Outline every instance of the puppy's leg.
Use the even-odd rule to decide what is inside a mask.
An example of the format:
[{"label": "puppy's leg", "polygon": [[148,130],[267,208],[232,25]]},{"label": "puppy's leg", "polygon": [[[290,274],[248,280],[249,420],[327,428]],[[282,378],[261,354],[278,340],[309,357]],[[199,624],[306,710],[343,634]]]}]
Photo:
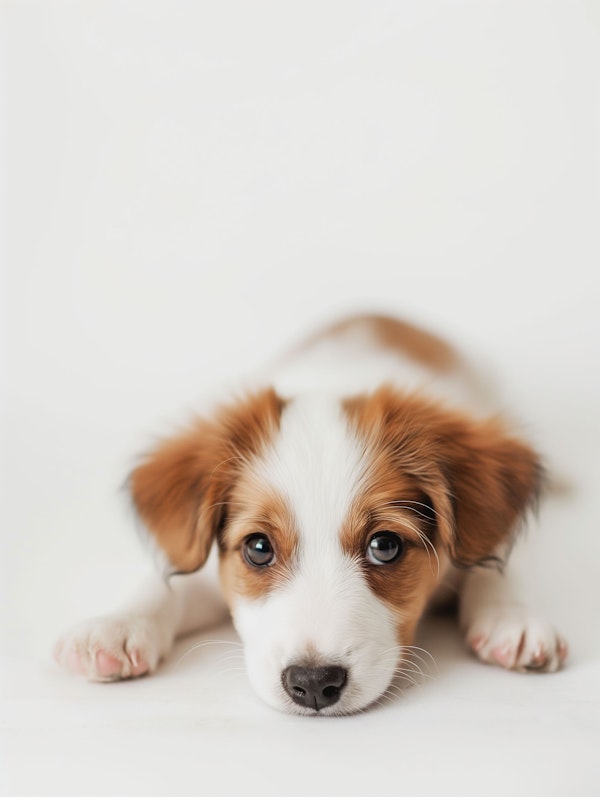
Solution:
[{"label": "puppy's leg", "polygon": [[550,672],[558,669],[567,656],[567,645],[549,622],[537,616],[519,600],[516,580],[509,564],[503,573],[491,568],[475,568],[466,574],[460,598],[459,611],[460,626],[468,645],[480,659],[488,663],[524,672]]},{"label": "puppy's leg", "polygon": [[139,676],[154,671],[159,663],[170,651],[176,637],[223,621],[227,616],[227,608],[213,579],[205,572],[183,576],[174,576],[166,584],[157,574],[145,582],[132,602],[122,610],[106,616],[85,621],[66,633],[55,646],[54,655],[57,662],[70,671],[96,681],[108,681]]}]

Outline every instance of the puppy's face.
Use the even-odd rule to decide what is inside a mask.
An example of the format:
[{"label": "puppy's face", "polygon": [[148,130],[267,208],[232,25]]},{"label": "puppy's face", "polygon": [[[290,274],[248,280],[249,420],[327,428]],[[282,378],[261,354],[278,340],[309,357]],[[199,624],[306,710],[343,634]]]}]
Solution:
[{"label": "puppy's face", "polygon": [[254,396],[160,447],[131,475],[132,494],[141,517],[178,572],[194,570],[203,565],[214,538],[219,546],[221,582],[237,629],[244,643],[248,674],[257,692],[272,706],[299,714],[342,714],[360,710],[384,694],[397,671],[409,657],[417,624],[450,559],[468,565],[493,555],[535,494],[539,470],[534,453],[492,424],[477,424],[423,401],[384,390],[343,402],[318,395],[284,402],[270,391]]}]

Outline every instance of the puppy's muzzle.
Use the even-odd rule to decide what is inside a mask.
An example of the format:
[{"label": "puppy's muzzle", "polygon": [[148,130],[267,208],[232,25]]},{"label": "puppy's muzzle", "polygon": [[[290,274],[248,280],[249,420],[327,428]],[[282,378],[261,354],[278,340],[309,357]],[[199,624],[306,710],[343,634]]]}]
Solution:
[{"label": "puppy's muzzle", "polygon": [[318,710],[333,705],[339,700],[347,680],[347,670],[339,666],[309,667],[293,665],[286,668],[282,674],[282,682],[286,692],[297,705]]}]

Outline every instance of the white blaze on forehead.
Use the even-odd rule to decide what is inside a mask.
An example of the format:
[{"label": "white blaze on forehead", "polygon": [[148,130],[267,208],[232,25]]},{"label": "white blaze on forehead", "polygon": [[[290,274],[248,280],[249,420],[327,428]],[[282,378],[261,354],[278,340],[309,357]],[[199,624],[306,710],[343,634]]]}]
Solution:
[{"label": "white blaze on forehead", "polygon": [[263,458],[261,465],[262,474],[269,484],[276,488],[288,504],[296,520],[302,554],[311,554],[318,546],[321,556],[329,541],[336,541],[339,550],[339,532],[362,480],[365,469],[365,452],[349,426],[338,398],[325,395],[308,395],[295,399],[286,406],[281,418],[279,434]]},{"label": "white blaze on forehead", "polygon": [[294,530],[298,535],[298,560],[291,563],[292,577],[262,599],[236,601],[232,608],[235,625],[244,641],[248,674],[256,690],[271,704],[298,710],[283,690],[281,676],[286,667],[315,654],[324,662],[340,664],[348,670],[348,682],[339,703],[324,712],[354,711],[373,701],[386,689],[396,666],[396,628],[393,613],[370,589],[359,562],[354,561],[344,550],[340,536],[355,497],[363,487],[369,456],[348,423],[338,399],[323,395],[299,397],[288,404],[282,415],[278,435],[256,465],[258,475],[284,499],[294,519]]}]

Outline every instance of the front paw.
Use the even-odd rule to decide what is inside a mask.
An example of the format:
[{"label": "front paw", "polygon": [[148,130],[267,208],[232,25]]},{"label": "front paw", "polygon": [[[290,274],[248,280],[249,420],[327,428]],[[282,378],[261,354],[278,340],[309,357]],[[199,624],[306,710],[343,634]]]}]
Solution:
[{"label": "front paw", "polygon": [[490,608],[475,617],[466,632],[466,640],[468,645],[482,661],[522,672],[552,672],[558,670],[567,657],[568,650],[566,642],[559,636],[548,622],[531,615],[526,610],[517,608],[505,609],[496,609]]},{"label": "front paw", "polygon": [[142,616],[110,616],[90,620],[83,622],[61,637],[54,648],[54,658],[64,668],[75,674],[82,675],[92,681],[110,681],[141,676],[156,669],[160,658],[160,641],[156,624],[152,619]]}]

